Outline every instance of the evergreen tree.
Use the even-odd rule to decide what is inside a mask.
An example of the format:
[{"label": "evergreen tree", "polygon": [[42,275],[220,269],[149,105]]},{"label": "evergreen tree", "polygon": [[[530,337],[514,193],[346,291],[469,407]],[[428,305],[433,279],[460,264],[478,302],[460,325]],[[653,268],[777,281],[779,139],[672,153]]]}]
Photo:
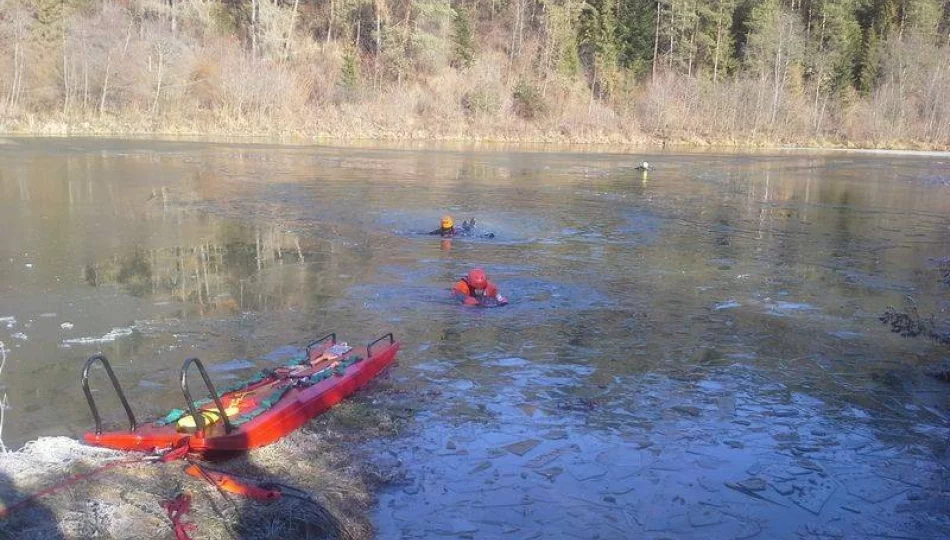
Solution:
[{"label": "evergreen tree", "polygon": [[455,10],[453,22],[454,29],[452,55],[452,63],[454,67],[461,68],[465,68],[469,67],[473,64],[475,56],[475,44],[470,17],[468,10],[464,8],[460,8]]},{"label": "evergreen tree", "polygon": [[652,61],[656,14],[658,2],[654,0],[620,0],[615,39],[619,63],[622,67],[631,71],[636,75],[641,75],[647,72]]},{"label": "evergreen tree", "polygon": [[558,73],[570,77],[575,76],[580,70],[580,60],[578,54],[578,41],[580,33],[580,19],[584,3],[579,0],[545,0],[543,4],[541,29],[543,41],[539,63],[543,74]]}]

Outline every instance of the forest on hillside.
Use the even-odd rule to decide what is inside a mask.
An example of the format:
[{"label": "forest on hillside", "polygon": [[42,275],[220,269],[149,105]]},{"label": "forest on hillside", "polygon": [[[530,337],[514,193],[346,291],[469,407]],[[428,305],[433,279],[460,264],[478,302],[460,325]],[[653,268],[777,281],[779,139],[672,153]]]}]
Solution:
[{"label": "forest on hillside", "polygon": [[40,133],[140,133],[277,134],[311,136],[586,142],[635,142],[656,141],[750,145],[785,144],[947,149],[950,145],[950,0],[0,0],[0,130]]}]

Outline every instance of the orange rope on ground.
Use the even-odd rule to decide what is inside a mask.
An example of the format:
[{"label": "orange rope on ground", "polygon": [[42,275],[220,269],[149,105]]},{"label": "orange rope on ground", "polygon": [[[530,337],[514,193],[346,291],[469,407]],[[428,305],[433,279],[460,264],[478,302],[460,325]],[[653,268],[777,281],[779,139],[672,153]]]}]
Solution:
[{"label": "orange rope on ground", "polygon": [[242,482],[238,480],[233,476],[225,473],[206,470],[193,461],[192,463],[184,468],[184,472],[190,476],[205,480],[223,491],[247,497],[251,499],[263,501],[273,501],[281,498],[281,491],[274,489],[267,489],[260,486]]}]

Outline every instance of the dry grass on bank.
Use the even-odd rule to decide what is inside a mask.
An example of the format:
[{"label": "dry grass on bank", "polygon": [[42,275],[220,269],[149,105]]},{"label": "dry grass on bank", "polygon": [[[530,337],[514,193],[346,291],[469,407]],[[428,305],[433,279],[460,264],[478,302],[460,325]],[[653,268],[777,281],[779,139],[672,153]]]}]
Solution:
[{"label": "dry grass on bank", "polygon": [[[369,515],[374,503],[374,489],[399,477],[395,467],[352,452],[352,448],[365,439],[393,435],[405,424],[406,418],[357,400],[343,403],[328,414],[277,443],[235,459],[210,465],[217,470],[293,487],[280,500],[266,504],[231,495],[224,495],[212,486],[182,473],[184,462],[121,465],[37,501],[0,522],[0,538],[135,538],[148,539],[172,537],[172,525],[160,503],[187,492],[192,496],[192,509],[182,520],[197,526],[191,537],[198,539],[240,538],[247,539],[297,538],[362,540],[374,537]],[[0,498],[6,506],[75,474],[85,472],[129,455],[90,447],[64,437],[49,437],[33,441],[21,450],[0,454]]]}]

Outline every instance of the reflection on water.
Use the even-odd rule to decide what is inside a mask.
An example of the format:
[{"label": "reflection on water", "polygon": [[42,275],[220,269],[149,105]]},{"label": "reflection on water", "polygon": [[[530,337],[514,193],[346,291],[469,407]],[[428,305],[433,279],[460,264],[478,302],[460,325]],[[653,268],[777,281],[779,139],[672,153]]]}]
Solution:
[{"label": "reflection on water", "polygon": [[[946,454],[947,392],[922,386],[920,371],[948,354],[936,344],[892,335],[876,319],[889,306],[901,306],[910,294],[924,313],[947,313],[950,292],[930,260],[950,254],[950,191],[929,179],[948,176],[950,158],[836,154],[664,154],[650,155],[506,152],[420,151],[61,139],[0,145],[0,338],[11,352],[2,376],[11,404],[3,438],[14,445],[39,434],[76,434],[92,425],[75,382],[83,359],[99,349],[111,358],[143,418],[181,404],[174,380],[183,358],[195,354],[234,378],[270,362],[264,354],[318,332],[334,330],[354,341],[392,330],[405,344],[396,380],[425,381],[447,392],[420,414],[449,437],[456,426],[497,439],[481,452],[562,429],[581,445],[651,440],[654,451],[677,445],[675,433],[705,419],[706,404],[750,387],[742,406],[757,414],[750,424],[771,431],[769,384],[781,385],[786,399],[801,399],[800,414],[821,416],[822,427],[791,423],[788,429],[841,430],[854,410],[870,419],[853,428],[880,445],[894,444],[895,426],[918,426],[901,444]],[[469,311],[449,300],[448,287],[474,265],[485,267],[512,302],[504,309]],[[443,239],[410,233],[434,229],[444,213],[477,220],[496,239]],[[755,446],[728,421],[702,433],[708,439]],[[425,444],[435,464],[443,441],[429,433],[405,445]],[[559,418],[557,425],[516,417],[527,409]],[[515,358],[529,377],[490,368]],[[379,523],[424,534],[384,511]],[[635,391],[656,392],[656,402],[622,401]],[[548,465],[562,468],[581,467],[571,453]],[[638,408],[659,406],[673,412],[637,418]],[[645,177],[633,168],[645,157],[657,168]],[[422,499],[401,495],[411,517]],[[520,461],[497,468],[520,479]],[[758,451],[776,455],[789,450],[762,443]],[[443,376],[424,375],[433,365]]]},{"label": "reflection on water", "polygon": [[[275,291],[255,286],[256,294],[245,295],[248,283],[255,280],[260,273],[277,265],[314,263],[321,258],[312,251],[305,254],[298,235],[284,232],[278,226],[256,227],[252,228],[239,225],[218,223],[209,232],[210,236],[198,245],[153,248],[147,249],[137,245],[130,248],[127,253],[115,253],[112,257],[85,265],[83,269],[84,280],[89,286],[97,287],[118,284],[125,293],[135,297],[173,299],[196,308],[199,314],[204,315],[217,311],[234,313],[251,310],[260,310],[266,303],[287,307],[286,301],[291,299],[285,290]],[[281,286],[294,286],[285,282]]]}]

